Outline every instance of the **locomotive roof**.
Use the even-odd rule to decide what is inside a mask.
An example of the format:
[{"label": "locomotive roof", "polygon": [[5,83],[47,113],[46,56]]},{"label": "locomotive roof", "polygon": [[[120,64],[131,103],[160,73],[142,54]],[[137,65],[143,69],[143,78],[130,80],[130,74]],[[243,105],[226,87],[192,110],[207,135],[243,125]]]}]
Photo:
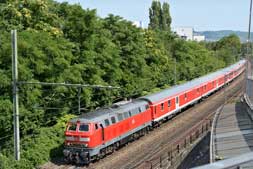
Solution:
[{"label": "locomotive roof", "polygon": [[140,99],[146,100],[152,103],[158,102],[168,97],[168,96],[172,96],[184,91],[186,91],[190,89],[199,85],[199,84],[208,82],[210,80],[229,72],[245,62],[245,60],[242,60],[228,67],[201,77],[199,78],[193,79],[193,80],[180,85],[174,86],[171,88],[163,90],[157,93],[156,93],[141,97]]},{"label": "locomotive roof", "polygon": [[114,116],[119,113],[123,113],[131,110],[135,108],[139,108],[139,107],[148,105],[148,102],[143,100],[134,100],[132,101],[122,105],[112,105],[111,107],[105,108],[101,108],[88,113],[85,113],[78,117],[71,120],[70,122],[74,122],[78,121],[86,123],[93,122],[98,122],[110,117],[114,115]]}]

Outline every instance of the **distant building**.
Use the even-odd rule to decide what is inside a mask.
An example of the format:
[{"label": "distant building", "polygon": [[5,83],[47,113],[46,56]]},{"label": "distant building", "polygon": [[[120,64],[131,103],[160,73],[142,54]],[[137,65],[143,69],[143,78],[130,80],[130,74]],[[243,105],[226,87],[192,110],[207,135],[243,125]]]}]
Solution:
[{"label": "distant building", "polygon": [[205,36],[203,35],[194,35],[193,38],[193,40],[198,42],[205,41]]},{"label": "distant building", "polygon": [[140,28],[144,28],[143,22],[141,21],[135,21],[134,20],[133,25]]},{"label": "distant building", "polygon": [[177,35],[183,39],[193,41],[193,40],[198,42],[203,41],[205,41],[205,37],[204,35],[200,35],[197,33],[193,31],[195,30],[191,27],[176,27],[178,28],[174,28],[173,30]]},{"label": "distant building", "polygon": [[193,40],[193,28],[189,27],[176,27],[178,28],[174,28],[174,32],[180,37],[183,39],[188,40]]}]

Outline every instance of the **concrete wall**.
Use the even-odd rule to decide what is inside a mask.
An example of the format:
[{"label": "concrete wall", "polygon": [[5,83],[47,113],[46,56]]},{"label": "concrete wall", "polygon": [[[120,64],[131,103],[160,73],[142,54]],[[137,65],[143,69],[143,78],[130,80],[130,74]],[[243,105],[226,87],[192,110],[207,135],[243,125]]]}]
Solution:
[{"label": "concrete wall", "polygon": [[247,79],[246,88],[246,93],[244,95],[245,107],[246,105],[247,111],[251,119],[252,121],[253,119],[253,79],[250,75]]}]

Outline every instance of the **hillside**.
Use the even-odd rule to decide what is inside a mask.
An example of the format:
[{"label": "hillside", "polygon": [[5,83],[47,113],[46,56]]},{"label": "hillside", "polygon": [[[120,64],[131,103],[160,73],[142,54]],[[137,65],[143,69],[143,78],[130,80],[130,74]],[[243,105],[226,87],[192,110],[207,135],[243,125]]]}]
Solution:
[{"label": "hillside", "polygon": [[[226,30],[223,30],[219,31],[205,31],[197,32],[198,34],[203,35],[205,36],[207,41],[216,41],[221,39],[222,38],[226,36],[229,36],[231,34],[235,34],[240,38],[241,42],[246,42],[247,40],[248,34],[247,32],[239,31]],[[253,37],[253,33],[251,33],[251,37]]]}]

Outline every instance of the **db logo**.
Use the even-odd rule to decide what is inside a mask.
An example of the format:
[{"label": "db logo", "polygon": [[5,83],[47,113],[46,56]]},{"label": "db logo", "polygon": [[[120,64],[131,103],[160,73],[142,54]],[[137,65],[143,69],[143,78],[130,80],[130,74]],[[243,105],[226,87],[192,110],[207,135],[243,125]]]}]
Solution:
[{"label": "db logo", "polygon": [[134,118],[133,120],[132,118],[132,124],[136,123],[135,122]]}]

